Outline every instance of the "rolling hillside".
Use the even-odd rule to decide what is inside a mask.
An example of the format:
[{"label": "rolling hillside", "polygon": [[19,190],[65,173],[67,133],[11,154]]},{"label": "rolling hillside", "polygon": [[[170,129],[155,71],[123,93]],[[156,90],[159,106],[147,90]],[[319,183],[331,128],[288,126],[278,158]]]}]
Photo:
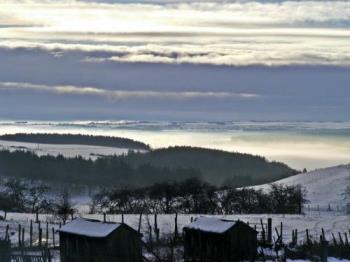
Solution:
[{"label": "rolling hillside", "polygon": [[[294,185],[299,184],[303,186],[307,191],[307,198],[310,202],[311,206],[315,207],[318,205],[322,208],[328,208],[329,203],[334,209],[338,206],[344,206],[347,201],[344,201],[344,193],[347,186],[350,186],[350,165],[341,165],[334,167],[326,168],[304,173],[294,176],[280,180],[274,183],[280,183],[288,185]],[[267,184],[254,187],[258,189],[260,188],[264,189],[269,188]]]},{"label": "rolling hillside", "polygon": [[229,185],[233,187],[248,186],[271,182],[297,174],[297,171],[283,163],[277,162],[271,162],[260,156],[235,152],[230,152],[196,147],[182,146],[171,147],[153,150],[144,154],[140,153],[133,153],[126,156],[120,156],[127,162],[133,166],[145,165],[149,164],[160,167],[171,167],[194,168],[200,170],[203,179],[208,182],[218,186],[223,185]]},{"label": "rolling hillside", "polygon": [[190,178],[197,177],[216,186],[227,185],[237,187],[267,183],[296,174],[295,170],[282,163],[267,161],[264,157],[208,149],[187,147],[173,147],[143,152],[133,151],[126,155],[101,156],[94,161],[79,156],[75,157],[66,157],[62,155],[48,154],[39,154],[35,151],[16,149],[9,150],[5,149],[0,150],[0,175],[4,176],[31,179],[38,179],[49,181],[106,186],[123,186],[140,187],[163,181],[178,181]]}]

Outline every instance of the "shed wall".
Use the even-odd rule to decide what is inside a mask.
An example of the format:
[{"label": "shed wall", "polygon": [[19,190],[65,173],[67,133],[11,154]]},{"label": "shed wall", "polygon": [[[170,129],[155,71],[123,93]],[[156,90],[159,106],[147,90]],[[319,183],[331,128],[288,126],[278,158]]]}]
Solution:
[{"label": "shed wall", "polygon": [[95,238],[65,233],[61,232],[60,235],[60,250],[61,262],[141,262],[142,258],[141,239],[139,234],[131,229],[127,229],[126,227],[121,227],[104,238]]}]

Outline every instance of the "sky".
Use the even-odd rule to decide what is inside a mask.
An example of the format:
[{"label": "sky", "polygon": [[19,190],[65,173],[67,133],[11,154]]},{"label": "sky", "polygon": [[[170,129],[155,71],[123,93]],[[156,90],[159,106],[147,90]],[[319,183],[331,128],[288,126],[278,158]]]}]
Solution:
[{"label": "sky", "polygon": [[95,119],[182,120],[216,121],[235,120],[283,120],[350,121],[350,1],[250,1],[128,0],[84,0],[0,0],[0,119],[74,120]]}]

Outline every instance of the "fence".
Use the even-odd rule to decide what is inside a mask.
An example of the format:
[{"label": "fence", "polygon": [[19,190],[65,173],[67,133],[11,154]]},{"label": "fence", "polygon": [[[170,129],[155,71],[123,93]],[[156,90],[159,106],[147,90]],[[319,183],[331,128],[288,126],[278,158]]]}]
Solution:
[{"label": "fence", "polygon": [[[263,247],[269,248],[274,251],[285,251],[285,258],[311,258],[325,256],[325,254],[337,257],[350,259],[350,231],[327,235],[329,239],[327,240],[323,229],[321,234],[311,236],[308,229],[302,231],[292,230],[292,239],[290,243],[286,243],[290,238],[289,231],[284,233],[287,227],[281,222],[273,226],[271,217],[265,220],[259,218],[253,222],[246,222],[258,232],[258,237],[259,245]],[[21,261],[25,262],[30,261],[50,261],[50,255],[47,255],[47,250],[58,249],[59,245],[59,235],[57,231],[61,225],[58,221],[35,221],[35,218],[21,224],[11,224],[6,226],[5,240],[0,241],[0,252],[4,254],[3,250],[9,247],[7,241],[11,239],[12,245],[10,243],[10,254],[12,261]],[[138,214],[133,221],[133,227],[144,234],[144,239],[147,244],[145,247],[150,254],[158,248],[159,252],[165,247],[170,247],[169,252],[173,253],[178,247],[182,248],[182,235],[181,228],[178,224],[178,214],[169,217],[171,222],[167,221],[171,230],[161,236],[162,227],[159,227],[158,215]],[[123,222],[130,223],[130,217],[122,215],[118,217],[112,215],[102,214],[99,219],[106,221]],[[189,218],[188,223],[193,222],[195,216]],[[158,255],[158,251],[156,251],[154,256]]]}]

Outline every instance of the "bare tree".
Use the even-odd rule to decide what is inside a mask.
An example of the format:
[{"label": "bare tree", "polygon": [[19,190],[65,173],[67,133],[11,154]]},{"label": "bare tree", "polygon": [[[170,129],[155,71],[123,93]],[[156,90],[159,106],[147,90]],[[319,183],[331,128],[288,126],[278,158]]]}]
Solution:
[{"label": "bare tree", "polygon": [[7,218],[7,213],[13,209],[13,205],[14,205],[12,198],[10,198],[7,194],[1,193],[0,194],[0,211],[1,209],[4,213],[4,215],[3,219],[6,220]]},{"label": "bare tree", "polygon": [[40,184],[32,186],[28,189],[28,193],[27,200],[30,207],[32,213],[36,212],[35,211],[35,210],[39,210],[46,207],[49,202],[47,199],[47,192],[49,191],[50,187],[43,183],[40,183]]},{"label": "bare tree", "polygon": [[25,209],[26,203],[26,197],[25,197],[28,186],[24,181],[16,179],[9,179],[5,184],[5,194],[11,199],[13,206],[13,210],[22,211]]},{"label": "bare tree", "polygon": [[65,188],[59,196],[54,206],[54,211],[56,216],[63,221],[64,225],[71,214],[72,216],[75,212],[74,206],[71,200],[70,194],[69,193],[67,189]]}]

